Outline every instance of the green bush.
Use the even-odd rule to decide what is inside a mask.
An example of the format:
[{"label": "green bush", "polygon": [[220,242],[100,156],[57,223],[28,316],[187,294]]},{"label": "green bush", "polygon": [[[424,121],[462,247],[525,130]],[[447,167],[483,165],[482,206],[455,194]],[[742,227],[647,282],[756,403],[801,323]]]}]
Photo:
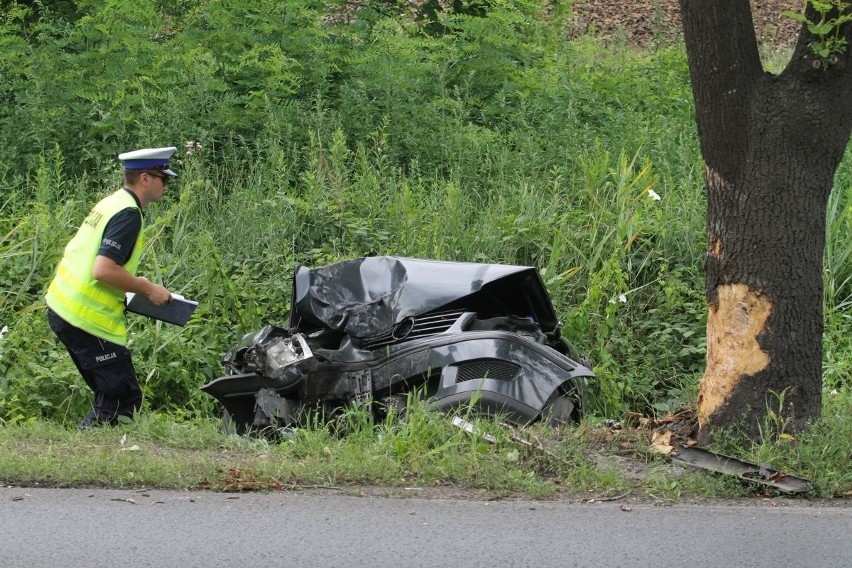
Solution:
[{"label": "green bush", "polygon": [[[458,12],[427,11],[417,17],[380,15],[375,2],[345,18],[321,1],[185,0],[178,2],[87,1],[28,5],[9,1],[0,23],[0,330],[0,421],[78,418],[89,395],[44,322],[42,297],[63,247],[93,203],[120,183],[117,152],[139,147],[175,144],[180,175],[163,201],[146,211],[147,243],[141,272],[202,304],[186,329],[173,328],[129,315],[133,351],[148,409],[201,417],[216,412],[214,403],[197,388],[220,373],[220,357],[241,335],[264,324],[287,322],[293,267],[299,263],[315,266],[354,256],[380,254],[531,265],[541,270],[568,338],[595,361],[593,411],[616,418],[628,410],[663,413],[693,402],[704,359],[705,308],[701,267],[705,253],[703,169],[697,144],[685,55],[681,47],[661,45],[648,53],[586,37],[568,43],[565,15],[538,2],[458,3]],[[848,151],[832,196],[826,257],[827,322],[825,340],[826,387],[849,389],[849,240],[852,176]]]}]

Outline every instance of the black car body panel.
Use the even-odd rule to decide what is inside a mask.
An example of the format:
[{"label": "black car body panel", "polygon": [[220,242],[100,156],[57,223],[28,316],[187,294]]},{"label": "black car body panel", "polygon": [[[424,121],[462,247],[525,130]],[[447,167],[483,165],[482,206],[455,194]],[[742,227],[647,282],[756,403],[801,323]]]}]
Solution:
[{"label": "black car body panel", "polygon": [[315,269],[299,268],[295,274],[294,308],[291,314],[291,327],[297,325],[305,332],[322,328],[341,330],[354,338],[378,337],[408,317],[450,310],[456,305],[483,315],[491,313],[502,316],[510,314],[533,318],[546,333],[557,328],[558,321],[540,278],[533,267],[408,259],[384,256],[355,259]]},{"label": "black car body panel", "polygon": [[579,363],[570,345],[560,336],[559,323],[540,277],[533,267],[437,261],[384,256],[355,259],[313,269],[298,267],[294,275],[293,301],[288,328],[268,326],[246,336],[222,358],[230,373],[201,387],[221,402],[237,430],[298,425],[306,410],[318,408],[328,414],[348,404],[386,402],[421,387],[439,410],[469,404],[486,413],[501,413],[515,423],[524,424],[545,418],[557,423],[577,418],[583,411],[586,381],[594,376],[588,364]]}]

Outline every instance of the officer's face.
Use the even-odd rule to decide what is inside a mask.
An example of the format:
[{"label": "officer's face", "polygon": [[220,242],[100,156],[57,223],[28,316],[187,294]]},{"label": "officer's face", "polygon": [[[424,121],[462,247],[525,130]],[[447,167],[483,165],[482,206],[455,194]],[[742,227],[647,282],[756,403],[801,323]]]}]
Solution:
[{"label": "officer's face", "polygon": [[169,180],[169,176],[164,174],[162,175],[158,174],[148,173],[149,182],[151,189],[151,195],[152,199],[149,201],[155,202],[159,201],[167,190]]}]

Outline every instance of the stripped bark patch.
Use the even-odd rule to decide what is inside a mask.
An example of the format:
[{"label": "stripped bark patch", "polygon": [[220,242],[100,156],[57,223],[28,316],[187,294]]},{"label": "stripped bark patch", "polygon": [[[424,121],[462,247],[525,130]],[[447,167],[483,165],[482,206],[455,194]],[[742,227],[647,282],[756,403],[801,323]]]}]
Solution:
[{"label": "stripped bark patch", "polygon": [[698,411],[699,424],[704,424],[709,416],[726,401],[743,377],[754,375],[769,365],[770,358],[767,352],[761,349],[757,337],[763,330],[771,310],[771,303],[764,295],[750,290],[745,284],[728,284],[717,287],[717,303],[708,311],[707,336],[708,340],[707,367],[699,386]]},{"label": "stripped bark patch", "polygon": [[710,240],[709,253],[713,256],[717,258],[721,258],[723,250],[722,249],[722,243],[721,239],[716,236],[711,236]]}]

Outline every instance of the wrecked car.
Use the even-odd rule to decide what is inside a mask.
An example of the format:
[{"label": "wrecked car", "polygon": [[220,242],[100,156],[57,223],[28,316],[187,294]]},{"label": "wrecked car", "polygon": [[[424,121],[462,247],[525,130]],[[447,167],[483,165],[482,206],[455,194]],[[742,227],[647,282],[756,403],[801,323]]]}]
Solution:
[{"label": "wrecked car", "polygon": [[327,417],[352,404],[367,404],[377,416],[391,408],[404,408],[405,396],[418,388],[436,409],[449,410],[466,404],[487,415],[499,414],[517,425],[543,420],[556,424],[578,420],[584,410],[587,382],[594,377],[591,367],[560,334],[560,324],[540,276],[533,267],[442,261],[379,256],[348,260],[317,268],[297,267],[293,277],[293,293],[289,322],[285,327],[269,325],[246,335],[222,358],[227,374],[200,387],[224,406],[226,427],[237,432],[298,427],[315,411]]}]

